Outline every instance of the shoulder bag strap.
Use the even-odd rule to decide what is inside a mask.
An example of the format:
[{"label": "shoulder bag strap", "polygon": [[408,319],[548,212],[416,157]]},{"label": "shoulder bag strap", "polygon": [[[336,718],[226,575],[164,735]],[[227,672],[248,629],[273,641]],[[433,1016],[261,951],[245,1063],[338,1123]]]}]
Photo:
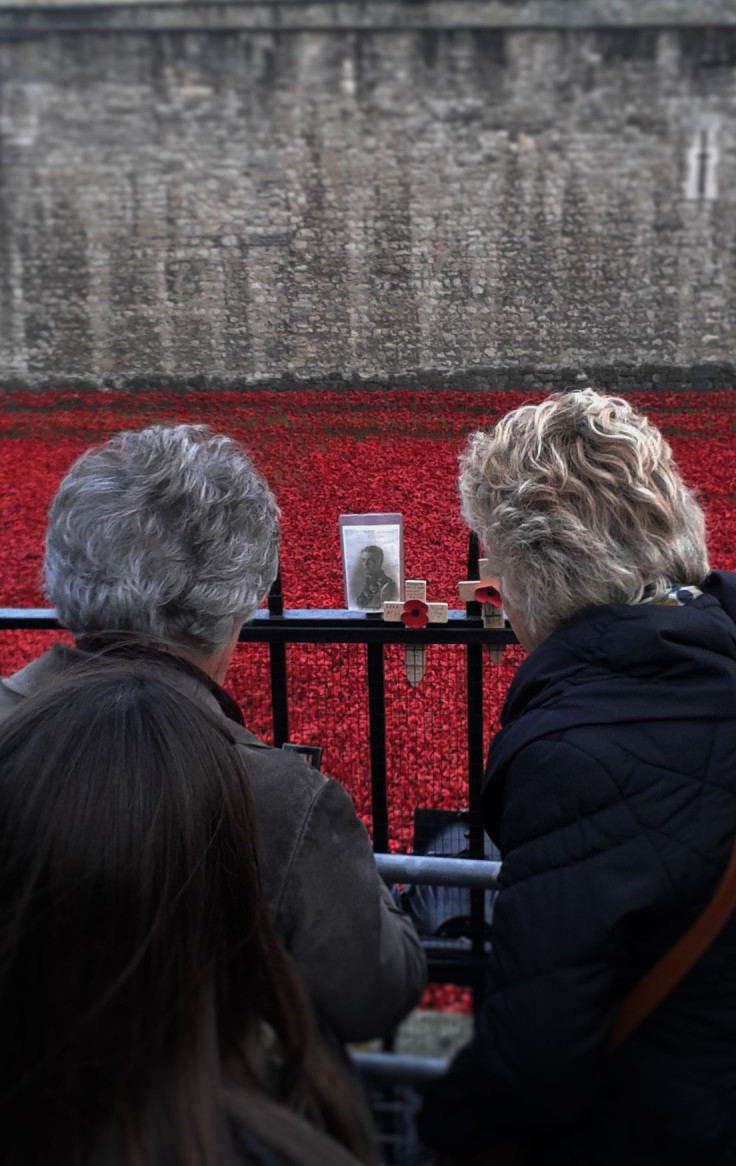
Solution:
[{"label": "shoulder bag strap", "polygon": [[609,1032],[607,1046],[609,1052],[615,1050],[674,988],[703,954],[722,929],[736,906],[736,844],[735,840],[728,865],[714,895],[703,912],[687,931],[634,987],[624,999],[615,1013]]}]

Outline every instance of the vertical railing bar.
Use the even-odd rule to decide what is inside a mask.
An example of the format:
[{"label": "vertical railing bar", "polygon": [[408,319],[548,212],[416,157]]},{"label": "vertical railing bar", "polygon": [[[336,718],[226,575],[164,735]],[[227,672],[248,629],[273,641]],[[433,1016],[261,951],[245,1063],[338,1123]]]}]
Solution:
[{"label": "vertical railing bar", "polygon": [[287,666],[286,643],[269,642],[270,673],[274,746],[278,748],[289,740],[288,677]]},{"label": "vertical railing bar", "polygon": [[[472,529],[469,533],[467,568],[467,580],[479,579],[479,564],[480,550],[478,536]],[[479,617],[481,614],[481,603],[474,601],[466,602],[466,617]]]},{"label": "vertical railing bar", "polygon": [[282,584],[280,561],[279,562],[276,576],[269,591],[267,600],[269,616],[283,616],[284,612],[284,602]]},{"label": "vertical railing bar", "polygon": [[478,536],[475,531],[470,530],[468,543],[467,578],[472,579],[478,578],[479,570],[480,549]]},{"label": "vertical railing bar", "polygon": [[[269,645],[270,674],[274,744],[277,749],[289,739],[288,681],[286,643],[278,643],[271,641]],[[277,573],[268,595],[268,608],[269,616],[283,616],[284,606],[280,562],[279,563]]]},{"label": "vertical railing bar", "polygon": [[[480,803],[484,766],[483,713],[483,646],[467,644],[466,648],[467,690],[468,780],[469,809],[470,813],[469,852],[473,858],[481,858],[484,854],[484,833],[481,816]],[[475,890],[470,895],[471,938],[473,955],[481,955],[484,949],[485,915],[486,892]],[[472,529],[469,533],[467,569],[467,579],[479,578],[480,545],[477,534]],[[481,605],[474,601],[466,604],[466,617],[479,616],[481,612]],[[475,991],[476,1008],[479,1002],[480,993]]]},{"label": "vertical railing bar", "polygon": [[[482,858],[484,854],[484,832],[481,815],[481,793],[484,769],[483,715],[484,709],[483,676],[483,644],[468,644],[466,648],[467,674],[467,733],[468,755],[468,791],[470,818],[469,841],[469,855],[474,858]],[[484,949],[486,891],[470,890],[470,908],[472,952],[474,956],[482,956]],[[474,993],[476,1009],[480,1001],[480,992],[477,988]]]},{"label": "vertical railing bar", "polygon": [[372,819],[373,829],[373,849],[377,852],[388,852],[388,810],[387,787],[386,732],[384,653],[383,645],[378,642],[367,644],[368,697]]}]

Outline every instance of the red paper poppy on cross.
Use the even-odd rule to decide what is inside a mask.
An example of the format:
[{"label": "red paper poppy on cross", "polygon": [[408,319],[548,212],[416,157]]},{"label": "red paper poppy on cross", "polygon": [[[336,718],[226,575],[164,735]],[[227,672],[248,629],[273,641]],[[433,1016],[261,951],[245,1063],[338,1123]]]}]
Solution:
[{"label": "red paper poppy on cross", "polygon": [[502,607],[502,599],[497,587],[491,582],[481,581],[474,591],[475,600],[479,602],[488,604],[495,607]]},{"label": "red paper poppy on cross", "polygon": [[427,626],[428,622],[428,605],[423,601],[416,599],[405,601],[403,612],[401,616],[401,621],[406,626],[410,628],[422,628]]}]

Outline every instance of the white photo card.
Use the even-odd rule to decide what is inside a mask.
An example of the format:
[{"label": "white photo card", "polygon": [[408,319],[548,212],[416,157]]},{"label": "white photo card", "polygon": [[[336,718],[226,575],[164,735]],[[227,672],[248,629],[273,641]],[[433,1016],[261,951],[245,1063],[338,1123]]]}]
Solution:
[{"label": "white photo card", "polygon": [[340,515],[339,521],[346,602],[348,610],[372,612],[381,611],[384,602],[403,599],[404,589],[403,515],[394,513]]}]

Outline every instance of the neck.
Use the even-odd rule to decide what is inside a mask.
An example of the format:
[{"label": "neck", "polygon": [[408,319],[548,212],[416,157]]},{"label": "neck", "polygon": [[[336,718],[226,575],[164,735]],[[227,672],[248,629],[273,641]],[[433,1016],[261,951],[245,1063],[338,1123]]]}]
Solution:
[{"label": "neck", "polygon": [[228,652],[223,648],[209,655],[191,652],[190,657],[196,666],[218,685],[223,686],[232,654],[232,650]]},{"label": "neck", "polygon": [[120,651],[162,653],[191,663],[219,686],[223,685],[239,634],[239,624],[229,641],[220,648],[208,654],[194,650],[172,642],[160,641],[139,633],[125,632],[100,632],[80,635],[76,637],[76,644],[82,650],[95,652],[116,649]]},{"label": "neck", "polygon": [[217,684],[221,686],[224,684],[229,665],[239,638],[241,623],[236,621],[233,626],[232,632],[228,641],[213,653],[207,655],[200,653],[194,654],[194,662]]}]

